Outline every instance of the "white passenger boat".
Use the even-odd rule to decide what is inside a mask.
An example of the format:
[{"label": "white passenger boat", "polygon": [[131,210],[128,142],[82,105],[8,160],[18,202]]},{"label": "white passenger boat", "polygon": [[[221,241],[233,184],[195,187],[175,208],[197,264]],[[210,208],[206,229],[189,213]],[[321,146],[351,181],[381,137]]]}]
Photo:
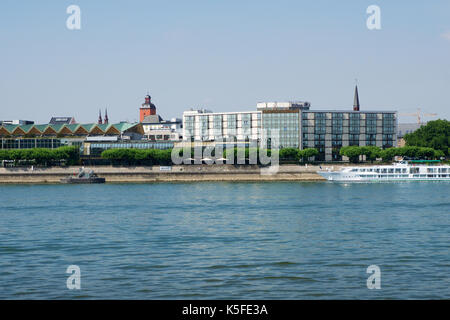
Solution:
[{"label": "white passenger boat", "polygon": [[333,171],[330,169],[318,171],[318,174],[330,181],[354,182],[385,181],[450,181],[450,165],[441,165],[438,160],[434,161],[420,160],[410,160],[408,161],[402,161],[389,165],[345,167],[337,171]]}]

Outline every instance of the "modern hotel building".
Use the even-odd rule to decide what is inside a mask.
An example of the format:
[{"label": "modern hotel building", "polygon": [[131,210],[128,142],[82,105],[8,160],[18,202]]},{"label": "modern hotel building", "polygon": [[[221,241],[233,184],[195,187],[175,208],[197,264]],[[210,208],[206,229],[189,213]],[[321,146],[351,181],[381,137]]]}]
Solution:
[{"label": "modern hotel building", "polygon": [[216,140],[233,138],[238,143],[254,142],[261,143],[263,133],[269,136],[274,133],[278,134],[279,148],[315,148],[320,152],[315,160],[324,161],[339,161],[344,160],[339,154],[340,148],[344,146],[377,146],[383,148],[396,146],[397,140],[397,111],[360,111],[358,92],[355,87],[355,98],[353,110],[310,110],[310,102],[281,102],[258,103],[256,111],[215,113],[208,110],[191,110],[183,113],[183,137],[185,142],[190,141],[202,142],[206,145],[214,144]]}]

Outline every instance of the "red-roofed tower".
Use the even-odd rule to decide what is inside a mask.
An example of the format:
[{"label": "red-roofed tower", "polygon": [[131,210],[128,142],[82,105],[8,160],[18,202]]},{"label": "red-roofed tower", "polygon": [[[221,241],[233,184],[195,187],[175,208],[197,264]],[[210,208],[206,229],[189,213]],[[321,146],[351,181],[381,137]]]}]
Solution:
[{"label": "red-roofed tower", "polygon": [[156,106],[152,103],[151,102],[151,96],[147,94],[145,97],[145,101],[140,108],[140,122],[143,122],[144,118],[147,116],[156,114]]}]

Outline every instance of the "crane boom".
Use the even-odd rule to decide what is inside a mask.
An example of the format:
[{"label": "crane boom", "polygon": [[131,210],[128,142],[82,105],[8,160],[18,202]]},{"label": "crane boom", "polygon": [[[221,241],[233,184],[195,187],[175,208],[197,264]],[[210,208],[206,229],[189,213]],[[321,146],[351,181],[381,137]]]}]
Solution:
[{"label": "crane boom", "polygon": [[426,116],[429,117],[434,117],[438,115],[435,113],[428,113],[422,114],[420,108],[418,108],[416,113],[401,113],[398,115],[403,116],[410,116],[417,117],[417,122],[419,125],[423,123],[422,122],[421,119]]}]

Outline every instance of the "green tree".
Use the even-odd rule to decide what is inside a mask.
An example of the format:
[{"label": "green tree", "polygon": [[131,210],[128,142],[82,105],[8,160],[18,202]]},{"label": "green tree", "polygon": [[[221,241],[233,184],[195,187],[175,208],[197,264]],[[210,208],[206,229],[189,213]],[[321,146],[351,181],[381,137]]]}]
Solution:
[{"label": "green tree", "polygon": [[4,149],[0,149],[0,160],[12,160],[10,156],[11,155],[9,151],[10,150]]},{"label": "green tree", "polygon": [[356,146],[345,146],[340,149],[340,155],[348,157],[350,162],[355,163],[359,162],[359,156],[363,154],[363,150],[360,147]]},{"label": "green tree", "polygon": [[445,153],[441,150],[434,150],[434,158],[439,159],[445,157]]},{"label": "green tree", "polygon": [[16,161],[21,160],[25,160],[25,152],[27,152],[23,149],[12,149],[11,151],[10,149],[10,154],[11,160],[15,160]]},{"label": "green tree", "polygon": [[60,161],[64,160],[68,162],[66,163],[70,165],[76,165],[79,161],[79,148],[75,146],[63,146],[52,150],[52,157],[51,155],[52,160],[56,161]]},{"label": "green tree", "polygon": [[172,163],[171,160],[171,149],[161,150],[155,149],[154,158],[158,164],[163,165],[168,165]]},{"label": "green tree", "polygon": [[390,161],[397,155],[398,155],[399,150],[396,149],[398,148],[388,148],[380,151],[380,155],[384,162],[385,161]]},{"label": "green tree", "polygon": [[302,159],[303,162],[307,162],[309,159],[309,158],[317,156],[319,153],[317,149],[313,148],[305,148],[307,149],[299,150],[298,151],[298,157]]},{"label": "green tree", "polygon": [[299,149],[295,148],[281,148],[279,152],[279,156],[281,160],[285,160],[298,161],[300,157],[299,154]]},{"label": "green tree", "polygon": [[104,159],[109,159],[114,163],[127,165],[134,164],[155,164],[166,165],[171,164],[171,157],[172,149],[163,150],[155,149],[148,149],[144,150],[138,149],[127,149],[123,148],[121,149],[112,149],[106,150],[101,153],[101,157]]},{"label": "green tree", "polygon": [[0,150],[0,160],[13,160],[18,161],[20,160],[33,161],[37,164],[48,164],[53,161],[57,161],[66,160],[70,164],[76,164],[79,160],[79,147],[74,147],[65,146],[56,149],[42,148],[22,149],[18,149]]},{"label": "green tree", "polygon": [[373,162],[374,161],[380,156],[381,149],[379,147],[373,146],[362,146],[364,147],[360,147],[360,150],[361,154],[366,156],[366,160],[369,161]]},{"label": "green tree", "polygon": [[440,158],[444,153],[440,150],[435,150],[432,148],[425,147],[409,146],[397,148],[389,148],[381,151],[380,154],[384,161],[390,161],[396,156],[400,156],[415,159],[431,159]]},{"label": "green tree", "polygon": [[51,149],[37,148],[36,149],[32,149],[32,153],[31,158],[33,158],[37,164],[48,164],[49,161],[52,160],[52,153]]},{"label": "green tree", "polygon": [[[433,148],[425,147],[420,147],[417,153],[417,157],[423,159],[433,159],[435,156],[436,149],[435,151]],[[439,151],[441,151],[440,149]]]},{"label": "green tree", "polygon": [[[259,147],[255,148],[245,148],[245,150],[241,150],[244,148],[239,148],[239,152],[243,152],[245,156],[246,159],[249,159],[250,155],[251,152],[256,154],[257,159],[257,163],[261,164],[260,157],[260,151],[264,156],[264,154],[268,157],[272,157],[272,150],[270,149],[261,149]],[[234,147],[235,148],[227,148],[223,150],[223,158],[228,158],[229,157],[233,159],[235,164],[237,163],[238,148]],[[277,152],[279,151],[275,151],[273,152]],[[280,151],[283,150],[282,148]]]},{"label": "green tree", "polygon": [[436,150],[440,150],[447,156],[449,156],[450,136],[450,121],[446,120],[434,120],[436,121],[431,121],[417,130],[404,136],[407,146],[427,147],[432,148]]}]

